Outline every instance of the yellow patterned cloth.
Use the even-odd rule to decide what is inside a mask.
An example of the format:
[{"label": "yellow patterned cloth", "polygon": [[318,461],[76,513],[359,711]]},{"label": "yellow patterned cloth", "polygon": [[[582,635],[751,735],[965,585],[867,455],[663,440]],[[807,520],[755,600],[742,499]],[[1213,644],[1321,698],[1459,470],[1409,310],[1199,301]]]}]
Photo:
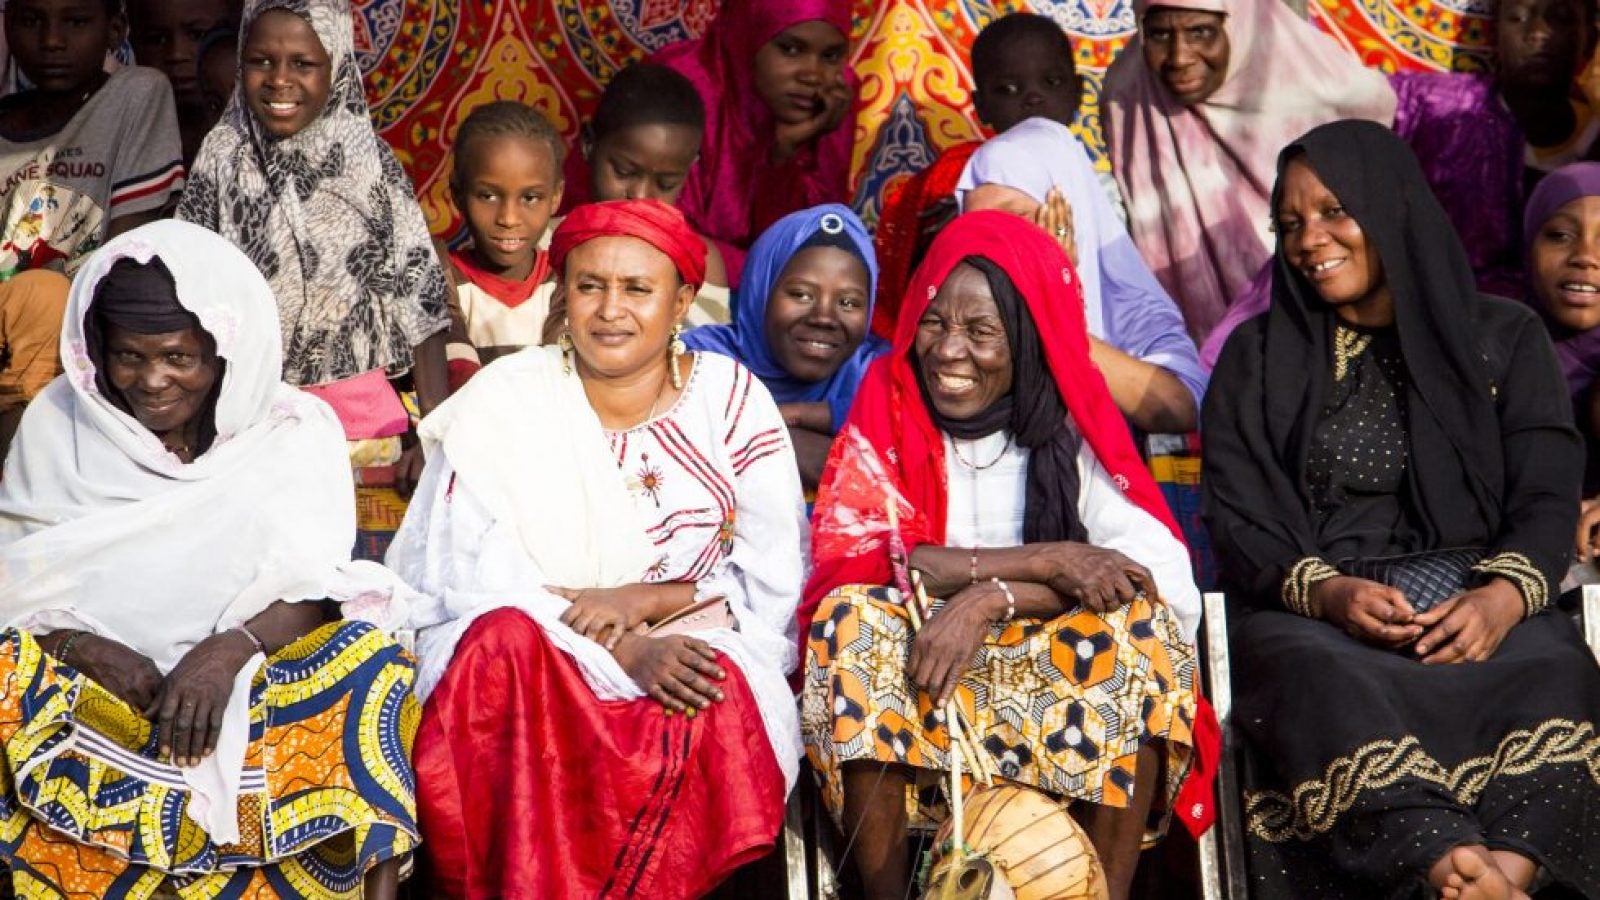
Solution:
[{"label": "yellow patterned cloth", "polygon": [[[958,685],[954,698],[1002,777],[1070,799],[1118,807],[1128,806],[1139,748],[1152,739],[1163,740],[1165,783],[1154,808],[1166,811],[1187,770],[1192,745],[1195,657],[1166,608],[1141,600],[1107,615],[1080,610],[1047,621],[1024,619],[993,628]],[[811,623],[802,704],[802,729],[809,759],[823,780],[823,800],[837,820],[842,809],[841,763],[863,760],[906,764],[918,770],[907,800],[913,826],[927,826],[944,815],[931,788],[948,773],[948,734],[933,718],[929,697],[911,687],[905,668],[913,636],[907,613],[884,588],[847,584],[825,597]]]},{"label": "yellow patterned cloth", "polygon": [[329,623],[270,658],[252,684],[250,738],[238,806],[241,842],[219,846],[185,814],[190,798],[177,769],[159,759],[153,724],[92,680],[44,654],[32,636],[12,629],[0,634],[0,742],[5,750],[0,775],[0,856],[11,869],[16,896],[24,898],[150,898],[164,882],[182,898],[358,898],[368,868],[411,851],[417,844],[411,747],[421,712],[411,692],[415,664],[395,643],[367,623]]}]

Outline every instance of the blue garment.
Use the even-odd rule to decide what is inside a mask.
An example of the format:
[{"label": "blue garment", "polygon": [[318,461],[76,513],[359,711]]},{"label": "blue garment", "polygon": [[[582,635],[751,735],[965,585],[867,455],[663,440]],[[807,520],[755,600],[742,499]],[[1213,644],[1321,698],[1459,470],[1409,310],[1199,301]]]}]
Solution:
[{"label": "blue garment", "polygon": [[868,323],[871,319],[878,273],[871,235],[852,209],[839,204],[825,204],[786,215],[762,233],[752,246],[745,260],[732,324],[702,326],[684,333],[683,340],[690,349],[716,352],[738,360],[765,384],[778,404],[826,401],[830,406],[835,431],[843,424],[859,385],[873,359],[889,350],[889,343],[871,334],[829,379],[812,383],[796,379],[773,358],[765,336],[765,322],[769,298],[791,257],[820,231],[834,232],[839,229],[850,239],[868,271]]}]

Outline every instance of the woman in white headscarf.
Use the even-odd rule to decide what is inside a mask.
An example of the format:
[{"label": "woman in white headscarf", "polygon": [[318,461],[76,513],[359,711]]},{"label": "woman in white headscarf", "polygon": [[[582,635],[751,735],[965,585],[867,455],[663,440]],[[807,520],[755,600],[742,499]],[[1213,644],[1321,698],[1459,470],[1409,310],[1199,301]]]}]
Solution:
[{"label": "woman in white headscarf", "polygon": [[416,845],[410,747],[417,717],[410,659],[371,622],[326,621],[327,600],[386,624],[405,617],[410,593],[381,566],[349,562],[355,531],[351,481],[340,424],[326,404],[281,383],[281,346],[271,290],[251,261],[224,239],[198,226],[169,221],[143,226],[110,242],[88,261],[73,283],[61,342],[65,371],[27,409],[0,483],[0,706],[0,855],[27,896],[149,897],[163,882],[185,896],[392,897],[400,858]]}]

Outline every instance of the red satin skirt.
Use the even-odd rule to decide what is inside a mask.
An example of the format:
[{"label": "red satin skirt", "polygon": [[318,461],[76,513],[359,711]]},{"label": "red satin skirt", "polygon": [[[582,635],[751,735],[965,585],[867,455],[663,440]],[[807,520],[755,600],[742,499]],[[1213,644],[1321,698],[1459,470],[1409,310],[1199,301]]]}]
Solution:
[{"label": "red satin skirt", "polygon": [[430,897],[495,898],[699,897],[739,867],[768,853],[782,824],[786,789],[755,700],[740,671],[723,656],[725,699],[697,716],[668,715],[654,700],[599,701],[570,657],[549,642],[541,628],[520,611],[504,609],[486,615],[467,630],[443,679],[424,707],[415,753],[422,846],[433,881]]}]

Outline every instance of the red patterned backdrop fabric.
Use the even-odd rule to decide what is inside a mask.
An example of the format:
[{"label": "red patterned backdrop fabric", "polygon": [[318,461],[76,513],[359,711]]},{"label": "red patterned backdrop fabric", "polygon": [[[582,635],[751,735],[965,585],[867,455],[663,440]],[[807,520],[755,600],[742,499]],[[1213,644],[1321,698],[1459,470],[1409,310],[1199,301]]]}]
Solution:
[{"label": "red patterned backdrop fabric", "polygon": [[[534,105],[570,138],[593,108],[605,83],[617,69],[667,44],[699,35],[718,10],[718,0],[354,0],[357,40],[374,119],[411,174],[431,226],[438,234],[454,233],[460,224],[447,195],[449,149],[461,121],[473,107],[493,99],[514,99]],[[871,224],[888,187],[931,162],[941,149],[982,135],[970,106],[969,46],[978,31],[994,17],[1021,9],[1054,18],[1072,38],[1085,79],[1085,100],[1077,128],[1100,166],[1105,166],[1098,107],[1101,74],[1135,30],[1131,0],[999,0],[855,0],[851,57],[862,82],[854,116],[853,204]],[[1308,0],[1310,18],[1368,64],[1389,71],[1412,69],[1478,70],[1484,68],[1493,0]]]}]

